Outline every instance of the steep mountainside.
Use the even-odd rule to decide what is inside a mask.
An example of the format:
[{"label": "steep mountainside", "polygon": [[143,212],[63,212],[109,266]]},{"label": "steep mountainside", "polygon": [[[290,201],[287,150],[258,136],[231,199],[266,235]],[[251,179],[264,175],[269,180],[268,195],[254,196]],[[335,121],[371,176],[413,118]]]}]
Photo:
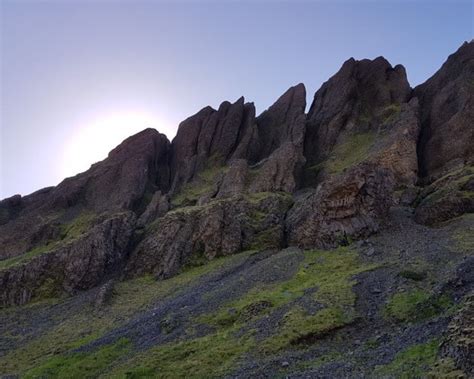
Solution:
[{"label": "steep mountainside", "polygon": [[474,376],[474,287],[474,42],[464,43],[432,78],[412,90],[402,65],[393,66],[383,57],[358,61],[351,58],[317,92],[307,114],[305,85],[294,85],[258,117],[254,105],[241,98],[234,103],[224,101],[217,110],[207,107],[182,122],[173,141],[151,128],[130,137],[85,172],[24,197],[17,195],[0,201],[0,377],[77,377],[159,378],[182,377],[274,378],[279,377],[447,377],[466,378]]}]

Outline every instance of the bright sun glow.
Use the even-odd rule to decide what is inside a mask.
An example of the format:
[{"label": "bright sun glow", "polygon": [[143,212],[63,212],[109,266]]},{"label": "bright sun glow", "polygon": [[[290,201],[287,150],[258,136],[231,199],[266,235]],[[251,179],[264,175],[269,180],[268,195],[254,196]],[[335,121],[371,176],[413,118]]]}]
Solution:
[{"label": "bright sun glow", "polygon": [[71,135],[63,153],[63,158],[61,164],[61,169],[63,177],[69,177],[86,170],[94,163],[106,158],[109,151],[119,144],[126,138],[146,128],[154,128],[165,134],[169,131],[164,123],[155,116],[142,112],[119,111],[105,114],[95,119],[78,126],[75,133]]}]

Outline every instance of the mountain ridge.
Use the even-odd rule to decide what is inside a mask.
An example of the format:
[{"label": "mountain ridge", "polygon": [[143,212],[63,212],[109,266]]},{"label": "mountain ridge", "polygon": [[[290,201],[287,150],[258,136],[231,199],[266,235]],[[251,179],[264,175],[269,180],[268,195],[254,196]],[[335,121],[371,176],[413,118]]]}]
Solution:
[{"label": "mountain ridge", "polygon": [[[161,344],[182,338],[197,341],[198,337],[180,327],[180,322],[198,330],[199,338],[217,338],[227,345],[230,331],[246,336],[251,324],[268,354],[276,354],[275,347],[292,355],[291,346],[309,345],[319,350],[327,337],[338,349],[337,336],[371,319],[399,345],[407,347],[395,338],[397,328],[412,328],[420,343],[427,341],[426,329],[445,336],[449,347],[437,353],[455,369],[472,375],[471,344],[459,346],[459,336],[446,332],[449,322],[462,329],[471,314],[469,297],[472,292],[472,214],[474,210],[474,42],[465,43],[424,83],[411,89],[403,65],[392,66],[385,58],[349,60],[317,90],[307,113],[305,84],[294,85],[257,117],[254,105],[241,97],[233,103],[224,100],[218,108],[206,107],[181,122],[173,141],[150,127],[130,137],[87,171],[24,197],[16,195],[0,201],[0,305],[5,311],[0,317],[13,328],[11,317],[38,303],[39,314],[56,318],[52,300],[79,310],[84,304],[105,313],[120,298],[114,289],[141,282],[144,288],[162,288],[140,280],[153,277],[153,283],[178,283],[186,277],[186,269],[212,267],[213,275],[200,277],[196,288],[185,285],[183,296],[167,294],[170,306],[148,300],[160,312],[128,310],[126,324],[116,320],[95,342],[83,345],[86,352],[125,337],[135,347],[151,343],[138,323],[159,323],[149,330]],[[266,377],[258,365],[269,364],[269,378],[279,373],[278,359],[268,362],[260,355],[255,364],[249,356],[231,377]],[[227,314],[213,274],[228,285],[235,315]],[[363,370],[355,362],[352,367],[376,378],[381,373],[375,368],[389,362],[375,362]],[[30,341],[6,337],[4,341],[13,352]],[[418,303],[432,310],[418,326]],[[225,272],[212,265],[226,259],[230,262]],[[172,303],[197,310],[195,315],[172,307]],[[280,270],[279,259],[288,259],[290,271]],[[268,330],[273,317],[278,326],[276,336]],[[288,283],[274,293],[264,292],[281,282]],[[393,358],[401,350],[394,346],[387,354]],[[218,309],[216,316],[204,315],[211,307]],[[456,311],[449,303],[464,309],[453,318]],[[344,377],[350,372],[341,366],[339,373]],[[2,363],[10,367],[11,354]],[[361,334],[366,342],[375,336]],[[363,353],[353,340],[353,350]],[[319,374],[331,372],[325,365]],[[404,290],[415,298],[405,299]],[[232,273],[241,273],[242,283]],[[254,294],[259,289],[269,297]],[[197,322],[192,317],[208,317]],[[206,289],[214,296],[204,297]]]}]

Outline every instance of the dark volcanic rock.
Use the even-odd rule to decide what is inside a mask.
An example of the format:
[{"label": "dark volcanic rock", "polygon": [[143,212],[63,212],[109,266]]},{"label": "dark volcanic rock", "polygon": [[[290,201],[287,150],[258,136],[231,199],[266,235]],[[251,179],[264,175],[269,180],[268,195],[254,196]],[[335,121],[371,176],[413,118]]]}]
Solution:
[{"label": "dark volcanic rock", "polygon": [[416,99],[412,99],[409,103],[401,104],[386,120],[381,128],[381,133],[377,135],[373,150],[369,161],[379,165],[389,170],[393,173],[395,181],[398,186],[407,186],[417,184],[418,176],[417,142],[420,130],[420,126],[418,116],[418,103]]},{"label": "dark volcanic rock", "polygon": [[474,115],[474,40],[469,43],[465,42],[456,53],[452,54],[437,73],[423,84],[415,88],[414,93],[420,100],[421,109],[422,131],[419,145],[420,167],[420,174],[426,181],[430,182],[457,166],[474,161],[474,129],[473,125]]},{"label": "dark volcanic rock", "polygon": [[304,164],[305,160],[302,154],[302,145],[298,146],[291,142],[287,142],[281,146],[271,154],[269,158],[262,162],[260,167],[255,172],[254,178],[249,187],[250,192],[280,191],[293,193],[296,189],[301,170]]},{"label": "dark volcanic rock", "polygon": [[217,111],[208,106],[193,116],[187,119],[180,124],[177,135],[172,143],[172,153],[171,166],[173,177],[172,192],[179,190],[183,184],[192,180],[198,172],[210,166],[223,165],[230,158],[250,158],[258,148],[251,139],[256,132],[255,117],[255,106],[251,103],[244,103],[243,97],[233,104],[226,102],[222,103]]},{"label": "dark volcanic rock", "polygon": [[342,131],[363,132],[376,129],[379,123],[378,114],[391,105],[403,103],[408,100],[411,90],[407,80],[404,67],[400,65],[392,67],[384,57],[379,57],[374,60],[366,60],[357,61],[352,58],[345,62],[340,70],[317,91],[307,117],[307,125],[304,154],[310,164],[318,163],[328,157]]},{"label": "dark volcanic rock", "polygon": [[238,159],[233,161],[229,164],[228,171],[222,175],[222,177],[218,186],[219,188],[217,193],[216,198],[222,198],[244,193],[246,189],[249,173],[249,168],[246,160],[242,159]]},{"label": "dark volcanic rock", "polygon": [[66,179],[51,191],[52,200],[55,206],[63,208],[73,206],[79,203],[98,211],[123,209],[136,210],[147,204],[140,203],[146,193],[154,193],[157,189],[166,192],[169,187],[169,168],[168,164],[169,142],[165,135],[159,133],[153,129],[147,129],[127,139],[109,153],[107,159],[91,166],[89,170],[74,177]]},{"label": "dark volcanic rock", "polygon": [[12,257],[26,252],[39,244],[46,243],[51,239],[53,230],[51,224],[58,223],[61,218],[71,218],[82,209],[95,213],[107,211],[133,210],[139,213],[145,209],[147,196],[158,190],[165,192],[169,187],[169,169],[168,164],[169,142],[165,136],[152,129],[148,129],[128,138],[112,151],[106,159],[91,166],[88,171],[66,179],[57,186],[44,189],[24,197],[4,200],[0,206],[0,213],[5,213],[7,222],[0,226],[0,243],[2,247],[0,258]]},{"label": "dark volcanic rock", "polygon": [[0,286],[2,290],[0,294],[0,305],[19,305],[27,303],[33,297],[51,296],[64,291],[71,294],[79,290],[89,289],[103,281],[105,277],[120,268],[127,255],[127,247],[134,227],[135,217],[132,213],[128,212],[114,215],[100,222],[83,235],[62,246],[41,254],[21,264],[0,271]]},{"label": "dark volcanic rock", "polygon": [[131,275],[139,275],[145,273],[152,273],[162,279],[176,274],[185,264],[192,264],[194,259],[201,260],[232,254],[248,249],[277,248],[283,245],[284,216],[291,203],[289,195],[273,194],[258,194],[253,197],[246,197],[242,196],[214,201],[204,206],[188,207],[169,212],[155,223],[152,230],[137,247],[130,257],[127,272]]},{"label": "dark volcanic rock", "polygon": [[164,194],[160,191],[156,191],[152,198],[152,199],[145,210],[140,216],[137,222],[137,226],[144,226],[158,217],[162,216],[169,211],[170,207],[170,203],[168,195]]},{"label": "dark volcanic rock", "polygon": [[333,177],[311,192],[300,195],[288,213],[286,224],[288,235],[288,244],[306,248],[326,248],[342,243],[347,243],[351,240],[365,237],[378,230],[381,223],[392,204],[393,184],[393,176],[388,170],[369,164],[362,164],[340,175]]},{"label": "dark volcanic rock", "polygon": [[461,169],[444,176],[423,189],[419,197],[419,203],[416,208],[415,213],[415,220],[421,224],[431,225],[448,220],[461,215],[465,213],[474,212],[474,192],[470,184],[474,181],[474,166],[467,166]]},{"label": "dark volcanic rock", "polygon": [[306,91],[304,85],[301,83],[296,86],[290,88],[267,110],[257,117],[257,121],[260,143],[260,148],[258,156],[260,160],[269,156],[282,145],[288,142],[291,142],[298,146],[301,145],[304,139],[305,127],[305,123]]}]

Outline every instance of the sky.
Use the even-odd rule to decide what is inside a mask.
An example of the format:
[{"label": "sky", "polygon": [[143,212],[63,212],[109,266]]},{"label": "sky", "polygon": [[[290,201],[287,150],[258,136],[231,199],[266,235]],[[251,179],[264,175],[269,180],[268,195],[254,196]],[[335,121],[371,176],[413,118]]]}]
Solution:
[{"label": "sky", "polygon": [[412,87],[428,79],[462,43],[473,38],[473,1],[361,1],[357,0],[335,1],[164,1],[64,0],[46,1],[0,0],[0,199],[19,193],[25,195],[41,188],[57,184],[63,179],[88,169],[91,164],[106,157],[109,151],[127,137],[147,127],[153,127],[173,139],[180,122],[209,104],[215,108],[224,100],[234,101],[244,94],[246,101],[255,102],[258,114],[267,108],[292,85],[302,82],[306,85],[309,106],[315,91],[350,57],[360,59],[384,56],[394,65],[400,63],[406,67]]}]

